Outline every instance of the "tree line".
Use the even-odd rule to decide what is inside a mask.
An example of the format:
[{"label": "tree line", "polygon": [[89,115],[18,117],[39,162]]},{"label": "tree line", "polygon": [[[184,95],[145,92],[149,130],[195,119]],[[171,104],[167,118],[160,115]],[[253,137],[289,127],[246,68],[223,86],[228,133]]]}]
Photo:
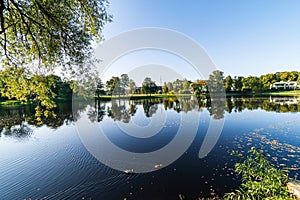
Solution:
[{"label": "tree line", "polygon": [[259,76],[250,76],[246,77],[240,76],[235,76],[232,78],[229,74],[228,76],[224,78],[224,86],[227,92],[228,91],[232,91],[233,89],[236,91],[249,91],[258,92],[265,91],[270,89],[270,85],[276,82],[278,82],[297,81],[299,85],[300,83],[300,72],[294,71],[289,72],[285,71],[287,72],[281,72],[271,73]]},{"label": "tree line", "polygon": [[[217,70],[212,72],[208,80],[197,80],[191,85],[195,93],[199,94],[207,91],[212,92],[224,91],[228,93],[234,92],[237,93],[251,93],[268,92],[272,83],[279,82],[289,82],[296,81],[300,86],[300,72],[295,71],[287,72],[288,71],[283,72],[279,72],[266,74],[259,76],[250,76],[246,77],[242,76],[233,76],[229,75],[225,77],[222,71]],[[223,86],[223,91],[222,89]],[[287,89],[289,88],[284,88]]]},{"label": "tree line", "polygon": [[[141,87],[137,87],[134,80],[130,79],[127,74],[122,74],[121,77],[113,77],[106,82],[106,89],[111,95],[140,94],[193,94],[198,95],[210,93],[215,92],[258,92],[264,92],[270,90],[270,85],[276,82],[289,82],[296,81],[300,86],[300,72],[295,71],[287,72],[281,72],[271,73],[259,76],[250,76],[246,77],[242,76],[233,76],[229,75],[225,77],[223,71],[216,70],[210,74],[208,80],[200,80],[193,81],[185,79],[182,80],[178,79],[172,82],[164,82],[162,86],[158,86],[150,77],[146,77],[143,82]],[[99,90],[105,92],[104,87],[104,83]]]},{"label": "tree line", "polygon": [[273,74],[267,74],[259,76],[247,76],[249,77],[237,76],[233,77],[229,75],[225,77],[223,72],[218,70],[212,72],[208,80],[200,80],[193,81],[185,79],[181,80],[177,79],[172,82],[164,82],[162,86],[157,85],[150,77],[145,77],[141,86],[137,86],[134,80],[129,77],[127,73],[120,76],[114,76],[112,77],[104,83],[99,77],[94,78],[81,85],[76,80],[64,80],[60,77],[53,74],[45,76],[41,75],[31,74],[21,68],[17,68],[14,70],[4,70],[0,71],[0,97],[3,99],[16,99],[25,102],[36,100],[40,101],[43,106],[51,108],[51,105],[47,105],[47,101],[57,97],[70,98],[73,91],[79,95],[83,95],[83,90],[90,90],[95,96],[99,97],[102,95],[115,95],[140,94],[144,94],[148,95],[155,94],[202,94],[221,91],[222,87],[227,92],[239,92],[248,91],[257,92],[269,90],[271,84],[282,81],[297,81],[300,86],[300,72],[293,71],[291,72],[277,72]]},{"label": "tree line", "polygon": [[102,91],[103,93],[107,93],[113,95],[137,94],[144,94],[148,95],[155,94],[167,94],[184,93],[191,94],[191,89],[190,84],[191,86],[192,81],[189,81],[186,79],[181,80],[177,79],[173,82],[164,82],[164,85],[162,86],[157,85],[151,78],[152,77],[145,77],[143,81],[141,87],[137,86],[134,80],[129,78],[130,77],[126,74],[122,74],[120,77],[114,76],[107,81],[105,87],[106,87],[106,91],[105,92],[104,85],[105,84],[100,84],[98,90],[96,91]]}]

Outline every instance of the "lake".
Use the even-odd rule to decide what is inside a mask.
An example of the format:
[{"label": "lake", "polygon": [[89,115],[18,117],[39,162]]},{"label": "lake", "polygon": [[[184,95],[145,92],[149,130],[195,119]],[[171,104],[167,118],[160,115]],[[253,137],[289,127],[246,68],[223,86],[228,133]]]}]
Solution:
[{"label": "lake", "polygon": [[234,172],[234,164],[240,159],[231,155],[232,150],[239,150],[243,155],[253,146],[263,150],[269,161],[275,166],[286,171],[290,178],[299,179],[300,167],[300,98],[294,97],[268,97],[250,98],[234,97],[223,99],[195,99],[189,98],[182,98],[133,100],[119,99],[102,102],[73,102],[59,103],[56,111],[57,119],[45,119],[43,125],[36,124],[34,113],[34,106],[0,107],[0,199],[146,199],[179,199],[183,196],[187,199],[195,199],[199,197],[221,196],[225,193],[237,189],[240,183],[240,176]]}]

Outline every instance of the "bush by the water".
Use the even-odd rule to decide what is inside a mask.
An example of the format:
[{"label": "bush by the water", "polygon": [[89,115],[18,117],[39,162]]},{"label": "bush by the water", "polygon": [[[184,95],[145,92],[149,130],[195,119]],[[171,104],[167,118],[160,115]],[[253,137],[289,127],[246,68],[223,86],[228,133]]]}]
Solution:
[{"label": "bush by the water", "polygon": [[[244,158],[243,162],[235,164],[235,169],[237,173],[242,175],[242,182],[241,187],[234,192],[225,194],[224,199],[294,199],[290,196],[287,185],[289,177],[281,170],[278,170],[269,163],[264,155],[259,151],[253,147],[249,151],[250,155],[245,158],[241,156],[239,157]],[[237,155],[241,155],[237,152],[232,152]]]}]

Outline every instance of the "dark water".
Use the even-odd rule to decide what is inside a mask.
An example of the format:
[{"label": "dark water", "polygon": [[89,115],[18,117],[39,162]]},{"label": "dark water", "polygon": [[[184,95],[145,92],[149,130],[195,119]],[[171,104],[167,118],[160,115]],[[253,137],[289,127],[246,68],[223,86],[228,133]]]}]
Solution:
[{"label": "dark water", "polygon": [[[0,107],[0,199],[123,199],[180,199],[181,195],[188,199],[195,199],[199,197],[220,196],[237,188],[240,183],[240,178],[233,172],[234,164],[238,159],[230,155],[232,150],[239,150],[244,153],[253,146],[263,149],[269,160],[277,167],[285,170],[291,178],[298,178],[300,171],[300,99],[289,97],[267,98],[233,98],[213,100],[169,99],[155,99],[134,101],[118,100],[110,102],[98,102],[87,105],[75,102],[72,107],[72,102],[59,104],[56,113],[58,118],[45,120],[43,125],[38,125],[35,120],[34,113],[34,107],[29,106],[19,107]],[[191,138],[192,130],[187,127],[182,143],[186,142],[191,139],[191,143],[187,149],[183,151],[179,158],[169,165],[154,166],[153,171],[146,173],[126,173],[109,167],[103,164],[90,153],[83,140],[90,132],[80,130],[79,124],[88,130],[93,125],[103,130],[107,139],[113,144],[126,151],[141,154],[158,150],[172,143],[181,126],[197,126],[195,136]],[[223,125],[220,134],[215,134],[210,138],[217,138],[211,151],[204,158],[199,158],[199,151],[206,141],[206,137],[209,125]],[[133,130],[134,125],[141,128],[141,137],[134,137],[121,131],[120,126],[129,130]],[[146,138],[142,138],[143,134],[150,134],[152,129],[148,127],[157,128],[158,132]],[[141,170],[144,163],[128,169]],[[114,156],[107,150],[106,159]],[[128,164],[126,160],[121,160],[121,166]],[[151,125],[151,121],[158,120]],[[93,141],[95,145],[99,141]]]}]

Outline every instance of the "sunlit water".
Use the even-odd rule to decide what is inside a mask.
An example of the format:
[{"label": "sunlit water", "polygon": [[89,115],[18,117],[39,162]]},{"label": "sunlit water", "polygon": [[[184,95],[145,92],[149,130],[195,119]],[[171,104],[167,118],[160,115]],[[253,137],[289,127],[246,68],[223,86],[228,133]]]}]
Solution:
[{"label": "sunlit water", "polygon": [[[279,168],[284,169],[291,178],[297,178],[300,171],[300,104],[298,98],[233,98],[217,102],[213,108],[210,102],[203,101],[196,103],[187,99],[152,100],[100,102],[89,106],[81,105],[72,107],[71,103],[58,104],[57,119],[47,121],[41,126],[35,125],[33,107],[0,107],[0,125],[1,129],[0,146],[0,199],[83,199],[179,199],[179,195],[189,199],[219,195],[220,196],[237,188],[240,183],[240,177],[234,173],[234,163],[239,160],[230,154],[232,150],[238,150],[244,154],[253,146],[262,149],[270,162]],[[150,152],[162,148],[173,140],[181,123],[182,115],[189,115],[193,112],[199,112],[200,117],[197,134],[187,151],[183,152],[182,156],[171,164],[153,172],[138,174],[133,173],[127,174],[104,165],[91,155],[82,142],[78,133],[77,121],[85,117],[98,126],[105,130],[107,138],[114,144],[127,151],[141,153]],[[156,134],[148,138],[135,138],[122,133],[117,127],[119,123],[126,125],[131,123],[141,127],[147,128],[155,115],[167,114],[162,129]],[[199,150],[204,140],[208,128],[212,120],[224,120],[224,126],[220,136],[211,152],[204,158],[199,158]]]}]

